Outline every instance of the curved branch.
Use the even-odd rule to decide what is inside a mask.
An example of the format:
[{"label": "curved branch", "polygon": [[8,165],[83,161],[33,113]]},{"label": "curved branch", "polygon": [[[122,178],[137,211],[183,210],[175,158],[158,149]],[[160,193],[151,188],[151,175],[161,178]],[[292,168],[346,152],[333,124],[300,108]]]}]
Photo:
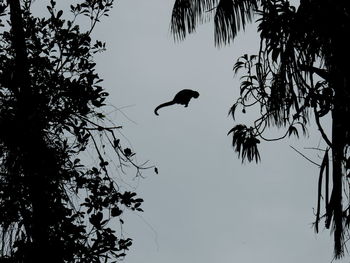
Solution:
[{"label": "curved branch", "polygon": [[318,113],[316,110],[316,108],[314,108],[314,110],[315,120],[319,130],[322,136],[322,137],[329,146],[330,147],[332,148],[332,143],[328,138],[322,127]]}]

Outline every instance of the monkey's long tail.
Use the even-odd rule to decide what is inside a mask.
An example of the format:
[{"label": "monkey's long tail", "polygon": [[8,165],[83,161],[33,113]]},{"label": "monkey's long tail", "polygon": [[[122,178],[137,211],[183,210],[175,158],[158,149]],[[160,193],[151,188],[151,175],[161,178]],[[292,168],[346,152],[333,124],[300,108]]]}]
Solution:
[{"label": "monkey's long tail", "polygon": [[159,115],[157,111],[161,108],[163,107],[170,106],[176,103],[172,102],[174,101],[171,101],[161,104],[155,108],[154,112],[156,116],[157,114],[157,116]]}]

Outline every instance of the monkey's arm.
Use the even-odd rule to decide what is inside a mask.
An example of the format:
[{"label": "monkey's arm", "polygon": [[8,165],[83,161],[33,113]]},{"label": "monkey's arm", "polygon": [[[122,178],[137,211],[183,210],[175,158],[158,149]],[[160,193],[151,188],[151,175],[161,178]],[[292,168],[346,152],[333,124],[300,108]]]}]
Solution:
[{"label": "monkey's arm", "polygon": [[157,115],[159,115],[157,112],[160,108],[173,105],[176,103],[174,101],[170,101],[162,104],[161,104],[155,108],[154,113]]}]

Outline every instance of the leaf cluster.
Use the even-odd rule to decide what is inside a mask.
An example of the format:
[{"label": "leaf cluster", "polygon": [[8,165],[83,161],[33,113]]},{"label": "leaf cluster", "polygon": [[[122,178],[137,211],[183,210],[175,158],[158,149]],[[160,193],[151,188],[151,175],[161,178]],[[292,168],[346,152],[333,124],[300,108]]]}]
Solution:
[{"label": "leaf cluster", "polygon": [[[0,251],[0,259],[15,262],[36,262],[37,252],[44,250],[59,262],[99,262],[123,258],[132,243],[131,238],[123,238],[122,234],[112,229],[112,224],[124,224],[122,217],[125,209],[142,212],[142,199],[136,197],[136,193],[121,190],[113,177],[107,155],[112,151],[122,172],[130,166],[136,169],[136,175],[140,176],[140,170],[148,168],[135,162],[131,150],[123,146],[115,134],[121,126],[105,125],[108,120],[103,112],[108,93],[101,86],[102,81],[95,69],[94,54],[105,50],[105,43],[92,40],[91,33],[102,17],[107,16],[113,4],[113,0],[87,0],[71,5],[68,13],[57,9],[55,1],[51,0],[47,6],[48,16],[43,18],[34,17],[31,12],[32,1],[23,1],[21,6],[26,59],[21,69],[26,75],[26,82],[21,82],[16,57],[19,53],[13,41],[17,35],[10,22],[1,28],[0,37],[0,124],[2,128],[0,132],[0,225],[2,244]],[[84,165],[80,158],[81,154],[91,148],[99,161],[93,166]],[[0,8],[1,19],[11,17],[10,4],[2,4]],[[88,16],[89,24],[84,31],[77,23],[79,16]]]},{"label": "leaf cluster", "polygon": [[[249,109],[258,109],[259,116],[251,127],[240,124],[234,126],[229,132],[232,136],[232,143],[235,150],[243,160],[256,161],[260,159],[257,145],[260,140],[275,141],[292,135],[298,137],[300,133],[307,134],[307,126],[313,118],[327,148],[318,150],[325,152],[321,165],[315,164],[320,167],[318,205],[315,224],[318,232],[319,219],[325,217],[326,228],[332,228],[334,239],[334,247],[335,259],[342,256],[349,236],[348,229],[350,220],[349,205],[349,192],[342,185],[349,185],[350,164],[350,127],[347,117],[350,113],[349,70],[350,53],[347,41],[343,41],[350,33],[350,7],[347,1],[311,0],[302,0],[297,8],[287,0],[272,0],[250,1],[237,0],[209,1],[187,1],[188,4],[180,6],[183,1],[176,1],[172,18],[172,31],[175,37],[181,40],[189,33],[194,32],[198,22],[205,16],[203,10],[214,13],[215,44],[224,44],[234,40],[238,29],[244,29],[246,22],[252,21],[252,15],[256,15],[260,40],[260,47],[256,55],[244,55],[239,58],[233,68],[235,74],[242,72],[239,98],[235,101],[229,112],[235,119],[235,112],[240,108],[244,114]],[[323,173],[326,173],[325,187],[326,195],[324,216],[320,216],[320,205]],[[276,138],[266,138],[265,129],[272,126],[283,129],[282,135]],[[326,116],[331,117],[332,135],[327,135],[320,119]],[[332,163],[333,186],[331,195],[328,200],[328,174],[329,162]],[[343,199],[347,200],[347,207],[343,209]],[[329,149],[332,153],[332,157],[328,158]],[[182,23],[188,20],[192,23]]]},{"label": "leaf cluster", "polygon": [[208,21],[213,18],[215,26],[214,34],[215,42],[218,45],[226,44],[231,42],[237,34],[240,29],[244,29],[247,23],[252,21],[252,15],[257,7],[258,1],[253,0],[176,0],[174,4],[171,20],[171,31],[175,38],[175,39],[182,40],[189,34],[194,32],[199,24]]}]

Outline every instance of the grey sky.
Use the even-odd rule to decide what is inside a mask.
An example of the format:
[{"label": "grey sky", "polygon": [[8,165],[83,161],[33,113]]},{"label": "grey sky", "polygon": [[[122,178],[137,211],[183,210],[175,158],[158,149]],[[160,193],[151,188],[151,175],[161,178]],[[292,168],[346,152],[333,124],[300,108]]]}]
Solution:
[{"label": "grey sky", "polygon": [[[159,167],[159,176],[149,172],[145,173],[146,179],[140,181],[136,190],[145,200],[141,217],[132,213],[126,218],[125,233],[134,239],[134,245],[124,261],[130,263],[146,262],[151,263],[210,263],[214,262],[227,263],[235,262],[246,263],[260,262],[264,263],[327,262],[332,261],[332,241],[328,231],[315,235],[311,226],[314,219],[312,208],[316,206],[317,168],[290,149],[289,143],[312,157],[315,161],[320,162],[316,154],[302,147],[318,146],[320,135],[311,130],[309,140],[286,140],[282,142],[261,144],[262,163],[258,164],[241,164],[231,146],[231,138],[226,136],[227,132],[234,124],[227,112],[238,93],[239,80],[233,77],[232,67],[237,58],[244,53],[255,53],[259,39],[253,26],[239,36],[233,45],[219,49],[214,47],[212,25],[208,24],[199,28],[198,32],[182,43],[175,43],[169,33],[169,22],[173,1],[155,0],[118,0],[109,18],[100,23],[96,37],[107,42],[108,51],[98,57],[98,69],[110,94],[110,103],[123,108],[122,112],[137,124],[131,122],[120,113],[115,114],[116,121],[124,127],[123,132],[130,141],[140,162],[147,159]],[[201,94],[199,99],[191,101],[189,107],[175,106],[161,109],[158,117],[153,114],[153,109],[159,104],[173,98],[177,91],[186,88],[197,90]],[[237,120],[242,120],[255,114],[248,113]]]}]

